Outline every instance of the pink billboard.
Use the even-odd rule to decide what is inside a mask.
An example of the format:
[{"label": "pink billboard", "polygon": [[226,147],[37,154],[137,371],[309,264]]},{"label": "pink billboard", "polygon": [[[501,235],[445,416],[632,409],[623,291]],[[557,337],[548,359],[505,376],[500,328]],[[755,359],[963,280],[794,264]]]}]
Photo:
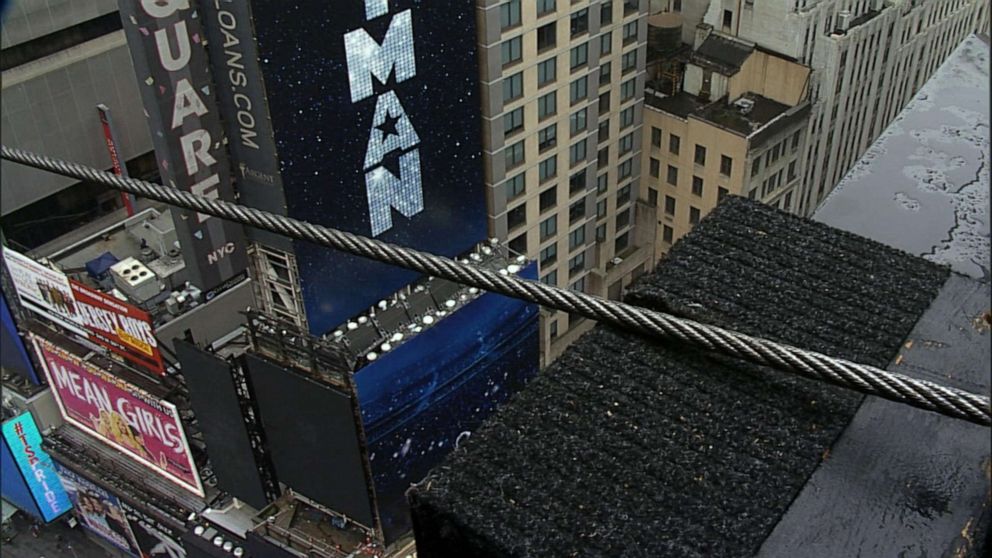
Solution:
[{"label": "pink billboard", "polygon": [[36,335],[31,335],[31,339],[44,368],[63,417],[70,423],[136,460],[172,482],[201,497],[205,494],[186,439],[184,430],[175,406],[158,398],[89,363]]}]

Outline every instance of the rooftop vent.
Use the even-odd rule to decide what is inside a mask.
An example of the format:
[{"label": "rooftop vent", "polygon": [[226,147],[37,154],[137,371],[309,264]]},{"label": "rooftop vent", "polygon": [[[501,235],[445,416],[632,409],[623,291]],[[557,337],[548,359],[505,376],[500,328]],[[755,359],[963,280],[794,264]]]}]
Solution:
[{"label": "rooftop vent", "polygon": [[754,105],[754,101],[750,99],[744,98],[740,98],[733,103],[734,106],[737,107],[741,114],[746,115],[750,113]]}]

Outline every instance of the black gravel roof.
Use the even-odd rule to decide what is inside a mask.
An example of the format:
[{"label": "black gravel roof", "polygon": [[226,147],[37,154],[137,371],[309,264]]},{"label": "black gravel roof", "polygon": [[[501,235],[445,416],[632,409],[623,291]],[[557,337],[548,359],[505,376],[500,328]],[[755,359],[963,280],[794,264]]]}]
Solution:
[{"label": "black gravel roof", "polygon": [[[418,551],[421,557],[680,556],[753,556],[851,418],[863,398],[857,394],[726,358],[652,341],[601,325],[585,336],[501,410],[410,493]],[[676,246],[655,272],[642,278],[627,298],[632,302],[884,368],[948,276],[946,269],[880,244],[735,197],[729,197]]]}]

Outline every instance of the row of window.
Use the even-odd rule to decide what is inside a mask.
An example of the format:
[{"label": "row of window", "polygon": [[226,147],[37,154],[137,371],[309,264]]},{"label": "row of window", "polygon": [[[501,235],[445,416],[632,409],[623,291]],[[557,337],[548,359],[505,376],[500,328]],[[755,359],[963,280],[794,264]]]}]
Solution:
[{"label": "row of window", "polygon": [[[510,0],[500,5],[500,22],[502,31],[507,31],[522,24],[522,0]],[[584,8],[570,14],[570,33],[573,38],[589,30],[589,8]],[[613,0],[604,0],[600,5],[600,26],[610,25],[613,21]],[[536,17],[541,18],[556,12],[556,0],[536,0]],[[629,15],[638,11],[638,0],[624,0],[624,16]]]},{"label": "row of window", "polygon": [[[707,159],[707,147],[696,143],[694,151],[694,163],[701,166],[705,166]],[[720,159],[720,173],[725,176],[730,176],[733,169],[733,159],[726,155],[721,154]],[[681,150],[681,138],[673,133],[669,133],[669,138],[668,149],[671,154],[678,156]],[[651,127],[651,142],[653,147],[657,148],[661,148],[663,131],[659,128]]]},{"label": "row of window", "polygon": [[[502,83],[504,105],[523,97],[524,88],[524,73],[521,71],[504,78]],[[538,88],[542,88],[557,81],[557,67],[556,58],[552,57],[537,64],[536,67]],[[588,97],[589,89],[589,75],[577,78],[570,83],[570,103],[573,105]],[[634,49],[622,56],[621,74],[626,75],[637,68],[638,50]],[[573,58],[573,71],[586,65],[588,53],[580,46],[572,50]],[[625,101],[634,98],[636,94],[636,82],[633,78],[621,84],[621,98]],[[607,62],[601,66],[597,85],[602,85],[610,82],[611,64]],[[574,65],[575,61],[580,61],[578,66]],[[575,49],[581,49],[577,55]],[[518,52],[512,50],[508,52]]]},{"label": "row of window", "polygon": [[[677,210],[677,201],[674,197],[666,195],[665,197],[664,214],[670,217],[674,217]],[[701,214],[700,209],[689,205],[689,221],[690,225],[698,224]]]},{"label": "row of window", "polygon": [[[525,138],[504,148],[504,163],[507,171],[525,164]],[[538,131],[537,138],[540,154],[557,145],[557,124],[552,124]],[[517,133],[523,128],[523,114],[522,107],[504,114],[504,130],[508,136]],[[570,134],[574,136],[587,129],[588,122],[587,109],[583,108],[570,115]],[[587,154],[587,139],[583,139],[570,146],[570,167],[586,160]],[[557,153],[539,163],[540,173],[542,182],[556,175],[557,165]],[[620,112],[620,129],[624,130],[632,126],[635,120],[635,106],[630,106]],[[621,138],[619,146],[621,156],[633,150],[634,143],[633,133]],[[601,140],[605,127],[601,125],[599,132]],[[607,138],[609,133],[607,120],[605,130]]]}]

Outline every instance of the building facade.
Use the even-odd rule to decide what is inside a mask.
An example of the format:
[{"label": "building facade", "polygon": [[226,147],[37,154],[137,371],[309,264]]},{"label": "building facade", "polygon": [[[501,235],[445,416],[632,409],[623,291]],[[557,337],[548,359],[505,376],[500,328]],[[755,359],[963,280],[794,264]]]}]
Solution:
[{"label": "building facade", "polygon": [[792,212],[796,208],[801,175],[801,161],[810,109],[808,96],[809,68],[723,34],[713,32],[705,24],[696,38],[697,45],[684,66],[683,90],[671,96],[651,89],[646,94],[643,175],[647,203],[657,208],[656,259],[664,254],[727,194],[747,196]]},{"label": "building facade", "polygon": [[[110,170],[112,164],[96,105],[103,104],[111,110],[122,162],[126,162],[133,176],[150,176],[156,173],[152,145],[116,0],[96,0],[84,2],[59,2],[48,0],[10,2],[0,26],[0,66],[2,70],[2,121],[0,139],[5,144]],[[8,242],[22,250],[32,249],[91,220],[118,210],[123,215],[119,194],[107,188],[3,161],[1,165],[5,186],[0,197],[3,220],[3,235]]]},{"label": "building facade", "polygon": [[[491,236],[507,239],[511,248],[539,261],[542,282],[617,299],[634,278],[652,266],[653,215],[640,200],[641,134],[645,75],[648,1],[644,0],[565,1],[477,0],[482,81],[483,144]],[[549,362],[593,323],[561,312],[545,312],[542,322],[543,362]]]},{"label": "building facade", "polygon": [[811,86],[813,104],[802,167],[804,171],[798,213],[809,215],[847,172],[958,44],[970,34],[989,30],[989,5],[981,0],[797,0],[770,2],[720,0],[710,2],[702,21],[719,30],[796,60],[811,67],[813,71]]}]

